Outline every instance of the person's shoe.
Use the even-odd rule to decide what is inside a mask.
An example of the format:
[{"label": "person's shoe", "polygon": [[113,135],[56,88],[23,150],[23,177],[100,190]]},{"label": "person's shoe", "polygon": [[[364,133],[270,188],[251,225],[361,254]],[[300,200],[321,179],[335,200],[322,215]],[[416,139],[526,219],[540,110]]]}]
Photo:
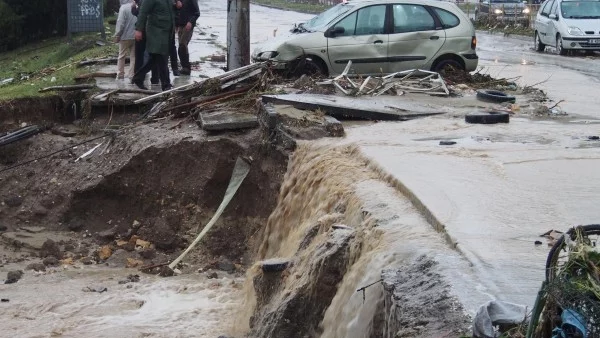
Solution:
[{"label": "person's shoe", "polygon": [[132,79],[132,81],[139,89],[148,90],[147,86],[146,88],[142,80]]},{"label": "person's shoe", "polygon": [[167,85],[162,88],[162,91],[166,91],[171,89],[174,87],[170,84]]},{"label": "person's shoe", "polygon": [[156,79],[151,79],[150,81],[151,85],[157,85],[159,84],[159,80],[158,79],[154,80]]},{"label": "person's shoe", "polygon": [[180,71],[177,69],[173,69],[172,72],[174,76],[180,76]]},{"label": "person's shoe", "polygon": [[189,75],[191,74],[191,70],[188,68],[182,68],[180,72],[181,75]]},{"label": "person's shoe", "polygon": [[124,79],[124,75],[118,75],[117,78],[119,80],[123,80]]}]

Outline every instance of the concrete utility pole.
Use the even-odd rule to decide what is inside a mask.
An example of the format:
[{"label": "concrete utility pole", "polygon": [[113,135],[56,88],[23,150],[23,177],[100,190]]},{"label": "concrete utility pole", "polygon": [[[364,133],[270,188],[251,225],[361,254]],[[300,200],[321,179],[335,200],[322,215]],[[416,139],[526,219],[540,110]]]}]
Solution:
[{"label": "concrete utility pole", "polygon": [[227,8],[228,12],[227,25],[227,67],[229,71],[245,66],[250,64],[250,14],[249,10],[250,4],[250,0],[227,0],[228,4]]}]

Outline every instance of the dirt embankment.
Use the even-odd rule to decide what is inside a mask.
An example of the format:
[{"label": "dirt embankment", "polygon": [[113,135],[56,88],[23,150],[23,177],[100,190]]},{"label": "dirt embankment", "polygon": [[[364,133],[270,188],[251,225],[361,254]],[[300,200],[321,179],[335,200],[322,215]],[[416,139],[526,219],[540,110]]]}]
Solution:
[{"label": "dirt embankment", "polygon": [[[91,237],[99,244],[114,244],[117,239],[127,240],[134,236],[149,242],[157,249],[166,253],[177,253],[189,243],[215,212],[223,197],[237,157],[242,156],[253,160],[252,169],[229,206],[196,255],[200,262],[223,256],[240,265],[249,260],[244,258],[275,204],[281,181],[287,165],[287,154],[263,144],[260,130],[214,134],[206,134],[191,121],[173,129],[173,122],[139,125],[110,137],[91,142],[17,168],[0,172],[0,224],[13,231],[25,226],[40,226],[53,231],[72,231],[77,238]],[[66,137],[48,132],[0,149],[0,170],[21,162],[48,154],[94,136],[94,135]],[[76,159],[98,144],[102,144],[88,157],[80,160]]]}]

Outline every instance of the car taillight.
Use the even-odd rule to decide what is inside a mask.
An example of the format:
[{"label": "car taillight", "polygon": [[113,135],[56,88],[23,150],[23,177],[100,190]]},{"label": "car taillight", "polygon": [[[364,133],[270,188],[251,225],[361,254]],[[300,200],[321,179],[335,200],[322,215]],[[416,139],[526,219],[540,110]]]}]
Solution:
[{"label": "car taillight", "polygon": [[474,51],[476,49],[477,41],[476,36],[473,36],[472,38],[471,47]]}]

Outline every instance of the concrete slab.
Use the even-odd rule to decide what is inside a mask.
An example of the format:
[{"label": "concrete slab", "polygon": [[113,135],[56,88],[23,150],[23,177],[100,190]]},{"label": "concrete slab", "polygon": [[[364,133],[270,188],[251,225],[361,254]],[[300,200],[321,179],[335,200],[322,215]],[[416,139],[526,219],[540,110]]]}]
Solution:
[{"label": "concrete slab", "polygon": [[263,102],[267,103],[282,104],[287,104],[299,109],[314,110],[320,110],[325,112],[326,114],[341,118],[381,120],[406,120],[421,117],[441,114],[449,112],[446,107],[430,104],[411,102],[403,100],[402,97],[363,97],[359,98],[313,94],[289,94],[285,95],[266,95],[262,96]]},{"label": "concrete slab", "polygon": [[251,114],[227,111],[219,111],[221,112],[207,113],[201,113],[198,122],[200,126],[203,130],[217,131],[224,130],[245,129],[258,127],[258,120],[255,114]]}]

